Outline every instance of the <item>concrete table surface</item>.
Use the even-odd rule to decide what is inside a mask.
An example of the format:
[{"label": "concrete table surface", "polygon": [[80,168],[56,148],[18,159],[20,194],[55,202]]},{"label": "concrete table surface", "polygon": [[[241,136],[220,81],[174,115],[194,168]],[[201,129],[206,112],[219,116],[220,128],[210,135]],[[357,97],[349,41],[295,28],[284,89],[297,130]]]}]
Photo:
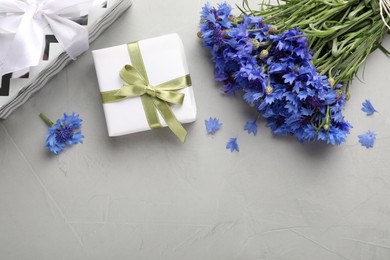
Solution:
[{"label": "concrete table surface", "polygon": [[[273,137],[263,120],[257,137],[243,131],[244,123],[257,115],[240,98],[223,95],[213,79],[213,63],[196,35],[200,11],[204,1],[156,0],[136,0],[132,7],[93,43],[88,51],[51,80],[48,84],[8,118],[0,122],[0,260],[29,259],[160,259],[179,260],[278,259],[311,260],[372,259],[379,260],[390,259],[390,60],[378,51],[371,55],[365,67],[364,77],[354,81],[351,87],[352,98],[347,104],[345,115],[354,127],[346,143],[336,147],[319,144],[301,144],[291,137]],[[191,74],[198,108],[198,121],[185,125],[189,133],[186,143],[182,145],[168,129],[162,129],[113,138],[108,137],[91,54],[92,50],[174,32],[178,33],[183,40]],[[77,112],[84,119],[83,130],[85,141],[66,150],[57,157],[44,150],[46,126],[38,116],[41,111],[54,119],[61,117],[63,112]],[[373,129],[379,135],[373,149],[367,149],[359,145],[357,135]],[[204,123],[210,116],[219,118],[224,125],[214,137],[206,134]],[[360,109],[364,99],[370,99],[379,112],[368,118]],[[232,153],[224,148],[229,137],[236,137],[241,151]],[[383,45],[390,48],[390,40],[387,36]],[[254,8],[257,1],[250,1]]]}]

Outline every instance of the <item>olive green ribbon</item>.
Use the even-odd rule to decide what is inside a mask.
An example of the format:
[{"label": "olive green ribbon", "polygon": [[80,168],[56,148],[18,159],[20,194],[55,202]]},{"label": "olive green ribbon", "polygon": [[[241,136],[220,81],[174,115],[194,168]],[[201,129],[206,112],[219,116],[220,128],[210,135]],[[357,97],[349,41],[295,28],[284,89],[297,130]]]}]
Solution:
[{"label": "olive green ribbon", "polygon": [[119,73],[122,80],[127,83],[118,90],[116,90],[101,92],[102,103],[111,103],[116,102],[133,97],[141,97],[141,99],[147,120],[150,128],[162,128],[157,112],[158,110],[172,132],[184,143],[187,133],[187,132],[178,120],[171,109],[170,104],[182,105],[184,100],[184,94],[176,91],[191,86],[191,80],[190,75],[186,75],[155,86],[150,85],[148,79],[139,47],[138,42],[128,43],[128,49],[132,65],[126,64]]}]

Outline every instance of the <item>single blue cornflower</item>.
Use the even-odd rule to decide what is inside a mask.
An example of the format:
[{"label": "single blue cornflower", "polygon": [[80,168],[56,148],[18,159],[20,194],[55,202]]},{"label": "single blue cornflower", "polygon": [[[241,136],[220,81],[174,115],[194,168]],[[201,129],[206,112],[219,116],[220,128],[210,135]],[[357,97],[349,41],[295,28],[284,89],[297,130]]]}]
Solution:
[{"label": "single blue cornflower", "polygon": [[82,143],[84,137],[82,134],[80,129],[81,125],[82,119],[80,119],[78,114],[73,113],[69,115],[65,113],[64,114],[63,118],[57,120],[56,123],[53,122],[43,114],[41,112],[40,116],[49,126],[49,130],[46,136],[46,142],[45,147],[55,154],[59,153],[66,147],[78,143]]}]

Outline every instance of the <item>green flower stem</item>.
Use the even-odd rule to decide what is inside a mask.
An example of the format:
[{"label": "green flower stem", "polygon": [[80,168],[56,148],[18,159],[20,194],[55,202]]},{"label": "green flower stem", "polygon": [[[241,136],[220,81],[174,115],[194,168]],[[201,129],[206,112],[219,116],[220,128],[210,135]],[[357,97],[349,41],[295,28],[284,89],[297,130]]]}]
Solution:
[{"label": "green flower stem", "polygon": [[42,113],[39,114],[39,115],[42,120],[51,127],[52,126],[54,125],[54,122],[50,120],[47,116]]},{"label": "green flower stem", "polygon": [[[313,62],[321,74],[326,75],[333,78],[337,84],[342,84],[346,93],[352,80],[356,75],[360,67],[365,61],[370,53],[379,48],[386,54],[390,54],[381,44],[384,36],[388,31],[381,18],[378,0],[286,0],[277,5],[271,5],[264,2],[260,4],[260,10],[251,10],[248,4],[247,0],[243,0],[243,5],[244,13],[261,16],[265,23],[276,25],[280,32],[297,27],[309,38],[309,46],[313,51]],[[390,18],[386,17],[388,23]]]}]

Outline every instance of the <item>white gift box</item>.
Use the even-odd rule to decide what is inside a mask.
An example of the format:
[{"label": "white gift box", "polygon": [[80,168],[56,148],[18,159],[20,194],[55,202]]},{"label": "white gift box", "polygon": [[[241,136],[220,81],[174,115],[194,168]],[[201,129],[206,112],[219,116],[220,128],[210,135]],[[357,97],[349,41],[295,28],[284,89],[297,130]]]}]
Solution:
[{"label": "white gift box", "polygon": [[[60,45],[53,40],[53,34],[48,26],[44,29],[46,44],[44,56],[46,58],[41,59],[38,65],[21,71],[16,71],[0,77],[0,118],[6,118],[16,109],[29,99],[29,97],[43,87],[47,81],[64,68],[72,60]],[[94,0],[94,6],[86,13],[80,13],[80,19],[77,19],[77,22],[86,27],[89,34],[89,42],[91,43],[125,11],[131,6],[133,0]],[[87,25],[85,22],[88,20]]]},{"label": "white gift box", "polygon": [[[170,34],[164,36],[138,41],[145,68],[150,84],[154,86],[167,82],[173,79],[187,75],[189,73],[182,42],[177,34]],[[140,97],[133,97],[113,103],[102,104],[105,116],[109,136],[118,136],[147,130],[151,129],[148,124]],[[123,44],[118,46],[92,51],[99,85],[100,92],[116,90],[120,89],[124,84],[119,75],[120,70],[127,64],[131,64],[127,44]],[[184,101],[182,105],[172,105],[171,108],[179,122],[184,123],[195,122],[197,113],[194,95],[192,85],[178,91],[185,95]],[[159,113],[158,114],[162,126],[168,126]]]}]

